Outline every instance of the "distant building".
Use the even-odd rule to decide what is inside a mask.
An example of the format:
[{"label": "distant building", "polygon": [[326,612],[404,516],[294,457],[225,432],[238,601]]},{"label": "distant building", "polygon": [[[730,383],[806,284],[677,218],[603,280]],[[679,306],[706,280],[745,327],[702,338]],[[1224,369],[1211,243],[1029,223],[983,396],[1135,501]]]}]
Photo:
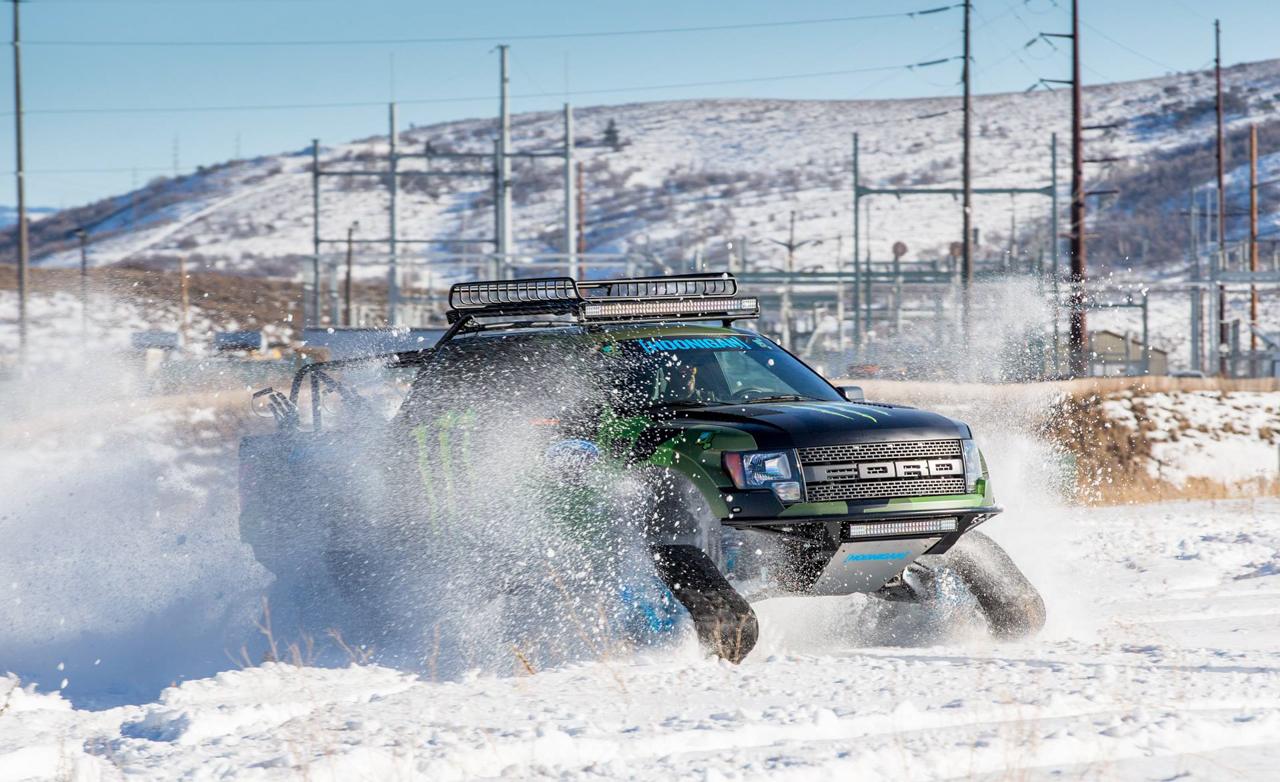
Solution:
[{"label": "distant building", "polygon": [[1106,330],[1090,332],[1090,375],[1096,376],[1155,375],[1168,375],[1168,351],[1149,346],[1144,362],[1144,347],[1140,338],[1132,334],[1121,334]]}]

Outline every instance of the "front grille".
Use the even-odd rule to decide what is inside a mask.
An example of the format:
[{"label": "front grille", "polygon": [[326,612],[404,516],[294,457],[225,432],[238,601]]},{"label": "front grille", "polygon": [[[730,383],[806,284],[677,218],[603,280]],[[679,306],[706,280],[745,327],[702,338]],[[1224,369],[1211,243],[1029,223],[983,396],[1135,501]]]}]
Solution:
[{"label": "front grille", "polygon": [[921,458],[935,458],[960,457],[962,453],[960,440],[932,440],[877,443],[863,443],[813,447],[797,449],[801,463],[806,465]]},{"label": "front grille", "polygon": [[807,501],[811,502],[944,495],[965,493],[965,479],[961,477],[948,477],[877,481],[831,482],[810,484],[806,486]]},{"label": "front grille", "polygon": [[963,475],[940,475],[901,477],[879,480],[858,479],[858,464],[871,462],[883,463],[927,459],[962,459],[961,441],[957,440],[932,440],[877,443],[862,443],[800,448],[797,452],[802,467],[822,467],[808,472],[823,476],[822,480],[806,480],[806,501],[813,502],[949,495],[966,493],[966,483]]}]

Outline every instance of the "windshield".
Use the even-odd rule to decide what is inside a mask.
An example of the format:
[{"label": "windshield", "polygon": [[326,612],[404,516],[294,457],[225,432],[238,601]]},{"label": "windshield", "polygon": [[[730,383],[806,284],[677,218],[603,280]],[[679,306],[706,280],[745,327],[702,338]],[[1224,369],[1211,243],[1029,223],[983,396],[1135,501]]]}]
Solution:
[{"label": "windshield", "polygon": [[606,346],[604,351],[619,350],[623,358],[622,405],[632,408],[696,406],[806,400],[841,401],[838,392],[805,365],[767,339],[753,335],[708,335],[676,338],[625,339],[618,347]]}]

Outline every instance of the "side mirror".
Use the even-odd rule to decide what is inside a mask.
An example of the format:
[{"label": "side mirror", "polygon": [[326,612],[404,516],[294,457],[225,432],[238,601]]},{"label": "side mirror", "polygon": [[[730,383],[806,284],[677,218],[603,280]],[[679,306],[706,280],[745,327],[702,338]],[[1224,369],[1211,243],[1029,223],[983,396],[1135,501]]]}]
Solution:
[{"label": "side mirror", "polygon": [[848,401],[853,402],[860,402],[865,401],[865,395],[861,386],[841,386],[837,387],[838,392]]}]

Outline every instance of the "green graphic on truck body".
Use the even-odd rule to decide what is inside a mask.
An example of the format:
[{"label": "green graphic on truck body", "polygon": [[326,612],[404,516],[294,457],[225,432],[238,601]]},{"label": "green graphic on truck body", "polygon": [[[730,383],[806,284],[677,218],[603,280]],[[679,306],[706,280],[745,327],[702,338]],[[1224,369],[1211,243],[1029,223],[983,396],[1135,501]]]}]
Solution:
[{"label": "green graphic on truck body", "polygon": [[[590,439],[600,449],[601,459],[590,469],[620,478],[640,464],[676,473],[696,486],[712,512],[724,521],[735,516],[726,498],[741,494],[724,468],[724,453],[757,451],[763,448],[751,432],[730,422],[698,420],[696,407],[688,416],[617,410],[603,404],[587,427]],[[521,337],[527,344],[551,350],[584,350],[596,353],[604,362],[624,361],[634,346],[649,357],[676,354],[669,364],[680,367],[679,354],[694,351],[729,353],[757,350],[771,355],[786,352],[750,333],[722,327],[675,324],[556,330]],[[470,410],[449,410],[414,427],[418,464],[433,525],[438,517],[457,508],[460,475],[472,456],[470,442],[474,428],[484,426],[483,419]],[[971,493],[849,501],[802,501],[785,504],[775,515],[779,520],[807,518],[862,518],[912,511],[965,512],[992,508],[993,501],[984,463],[981,478]],[[758,410],[770,414],[804,413],[830,420],[832,428],[846,424],[863,429],[896,428],[898,415],[893,407],[832,400],[787,400],[760,404]],[[592,526],[590,509],[604,507],[597,493],[578,486],[556,497],[556,514],[572,524]],[[459,338],[454,343],[461,351],[480,340]]]}]

